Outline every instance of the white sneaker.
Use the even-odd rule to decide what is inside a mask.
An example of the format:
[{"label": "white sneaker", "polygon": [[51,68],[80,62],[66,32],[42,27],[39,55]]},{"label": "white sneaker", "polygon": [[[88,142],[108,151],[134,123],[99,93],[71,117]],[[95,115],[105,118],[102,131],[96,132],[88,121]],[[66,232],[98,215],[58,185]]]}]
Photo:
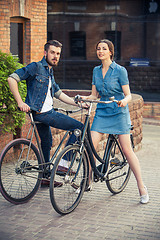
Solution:
[{"label": "white sneaker", "polygon": [[149,202],[149,195],[147,189],[147,188],[145,185],[144,187],[147,193],[146,195],[141,195],[140,198],[140,203],[145,204]]}]

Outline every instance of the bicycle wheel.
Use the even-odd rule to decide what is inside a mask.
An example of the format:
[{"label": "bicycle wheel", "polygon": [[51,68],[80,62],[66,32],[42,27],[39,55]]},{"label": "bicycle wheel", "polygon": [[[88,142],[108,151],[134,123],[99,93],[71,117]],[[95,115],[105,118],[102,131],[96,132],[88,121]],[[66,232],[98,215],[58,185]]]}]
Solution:
[{"label": "bicycle wheel", "polygon": [[127,161],[120,147],[120,145],[115,142],[112,146],[112,147],[109,154],[109,165],[108,167],[109,169],[106,182],[108,188],[111,193],[116,194],[122,192],[126,186],[129,180],[131,172],[131,170]]},{"label": "bicycle wheel", "polygon": [[[52,170],[50,184],[50,197],[52,205],[56,212],[62,215],[68,214],[69,213],[73,211],[78,205],[83,195],[86,184],[87,178],[87,172],[88,170],[86,150],[84,152],[82,156],[80,153],[80,146],[76,145],[70,145],[66,147],[62,150],[62,151],[58,156]],[[63,160],[65,155],[65,160],[67,157],[68,163],[68,171],[64,173],[64,172],[59,170],[59,162],[60,162],[62,158]]]},{"label": "bicycle wheel", "polygon": [[12,141],[5,147],[0,156],[0,190],[5,199],[14,204],[21,204],[26,202],[34,196],[38,189],[40,183],[40,179],[42,176],[42,168],[41,163],[41,159],[39,153],[37,149],[32,143],[29,148],[30,141],[23,139],[17,139]]}]

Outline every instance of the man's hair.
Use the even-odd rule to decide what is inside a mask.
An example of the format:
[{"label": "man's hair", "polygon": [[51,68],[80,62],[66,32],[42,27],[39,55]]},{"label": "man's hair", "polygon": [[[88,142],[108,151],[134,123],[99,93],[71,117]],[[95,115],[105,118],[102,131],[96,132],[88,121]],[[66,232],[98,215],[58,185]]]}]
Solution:
[{"label": "man's hair", "polygon": [[51,44],[52,46],[53,44],[53,46],[62,48],[62,45],[59,41],[55,40],[49,40],[44,46],[44,50],[47,52]]}]

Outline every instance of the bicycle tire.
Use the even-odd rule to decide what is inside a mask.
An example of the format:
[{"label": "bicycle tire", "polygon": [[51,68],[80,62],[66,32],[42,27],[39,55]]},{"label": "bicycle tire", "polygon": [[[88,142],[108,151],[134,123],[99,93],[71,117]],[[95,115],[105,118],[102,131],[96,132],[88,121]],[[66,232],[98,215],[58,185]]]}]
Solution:
[{"label": "bicycle tire", "polygon": [[[50,184],[50,197],[52,205],[56,212],[62,215],[68,214],[74,210],[78,205],[83,195],[85,189],[88,173],[87,157],[86,148],[84,151],[83,156],[84,157],[80,158],[80,146],[78,145],[68,145],[70,146],[66,146],[58,156],[55,162],[54,166],[52,170]],[[63,156],[66,156],[68,161],[68,165],[69,171],[66,173],[60,172],[58,166],[59,166],[59,162],[65,157]],[[54,186],[55,182],[55,181],[59,183],[59,186]],[[78,170],[79,167],[79,172]]]},{"label": "bicycle tire", "polygon": [[123,191],[127,184],[129,180],[131,174],[131,170],[127,161],[123,153],[119,144],[115,141],[110,150],[109,155],[109,159],[108,172],[107,177],[106,184],[110,192],[114,194],[117,194]]},{"label": "bicycle tire", "polygon": [[[3,150],[0,156],[0,191],[5,199],[14,204],[20,204],[25,203],[31,199],[34,196],[38,189],[40,184],[40,179],[42,176],[42,168],[40,155],[37,149],[33,143],[31,145],[29,150],[30,141],[26,139],[16,139],[10,142]],[[26,157],[28,153],[28,159]]]}]

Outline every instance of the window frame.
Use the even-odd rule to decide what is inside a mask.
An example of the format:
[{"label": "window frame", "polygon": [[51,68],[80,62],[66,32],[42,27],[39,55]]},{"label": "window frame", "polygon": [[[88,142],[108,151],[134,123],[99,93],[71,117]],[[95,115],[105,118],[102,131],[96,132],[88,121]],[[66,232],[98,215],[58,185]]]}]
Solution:
[{"label": "window frame", "polygon": [[[22,24],[23,28],[22,32],[23,36],[23,51],[22,56],[23,60],[22,58],[22,64],[24,64],[25,54],[24,55],[25,49],[25,19],[18,17],[11,17],[10,20],[10,25],[11,27],[11,23],[22,23],[23,25]],[[11,39],[11,31],[10,33],[10,41]]]}]

